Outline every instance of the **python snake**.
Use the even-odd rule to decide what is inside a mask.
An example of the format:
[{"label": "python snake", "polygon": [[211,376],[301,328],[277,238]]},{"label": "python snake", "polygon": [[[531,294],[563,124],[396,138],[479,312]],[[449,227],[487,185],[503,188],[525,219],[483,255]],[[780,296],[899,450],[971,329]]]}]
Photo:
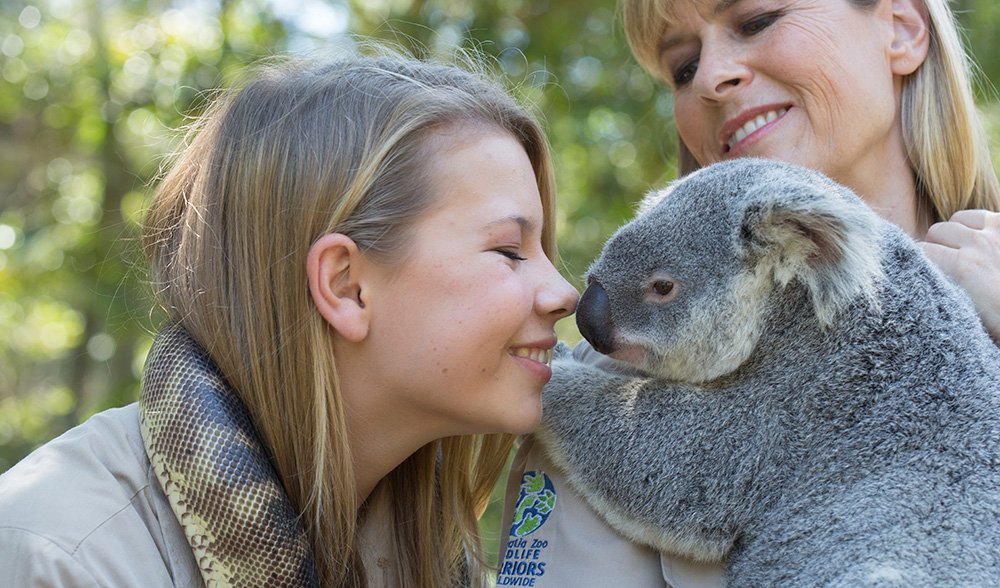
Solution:
[{"label": "python snake", "polygon": [[140,423],[146,452],[162,488],[194,554],[206,587],[253,586],[283,587],[319,585],[313,554],[306,536],[243,404],[201,347],[179,325],[171,325],[158,334],[148,356],[140,396]]}]

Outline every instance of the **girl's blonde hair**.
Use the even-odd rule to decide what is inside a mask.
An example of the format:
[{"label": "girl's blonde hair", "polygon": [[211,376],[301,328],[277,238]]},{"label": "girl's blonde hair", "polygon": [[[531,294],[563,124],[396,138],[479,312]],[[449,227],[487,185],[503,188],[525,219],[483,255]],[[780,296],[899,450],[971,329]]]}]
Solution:
[{"label": "girl's blonde hair", "polygon": [[[427,171],[435,131],[459,128],[493,128],[510,134],[524,147],[535,172],[546,220],[542,239],[547,255],[554,257],[554,178],[547,144],[538,122],[502,88],[484,75],[382,51],[380,55],[356,55],[331,62],[285,61],[262,67],[249,83],[219,99],[197,125],[192,139],[158,187],[147,215],[143,243],[162,305],[208,352],[248,408],[312,544],[323,586],[364,586],[365,578],[358,547],[358,505],[330,328],[312,304],[305,271],[307,251],[317,238],[332,231],[346,234],[379,263],[403,263],[411,224],[436,198]],[[485,559],[476,528],[513,443],[513,435],[496,434],[445,438],[423,447],[384,479],[379,491],[390,493],[398,577],[408,587],[450,586],[470,579],[474,585],[485,577]]]},{"label": "girl's blonde hair", "polygon": [[[902,94],[902,117],[904,141],[908,158],[916,179],[919,204],[931,213],[934,220],[945,220],[959,210],[977,207],[1000,212],[1000,187],[991,159],[987,134],[974,100],[971,79],[974,66],[961,42],[954,16],[946,0],[921,0],[927,16],[930,44],[927,58],[918,70],[905,79]],[[620,7],[630,48],[640,65],[654,76],[665,79],[668,73],[662,70],[658,60],[658,46],[666,25],[672,21],[672,2],[664,0],[621,0]],[[680,148],[680,175],[693,171],[698,165],[682,142]],[[871,9],[881,0],[845,0],[860,9]]]}]

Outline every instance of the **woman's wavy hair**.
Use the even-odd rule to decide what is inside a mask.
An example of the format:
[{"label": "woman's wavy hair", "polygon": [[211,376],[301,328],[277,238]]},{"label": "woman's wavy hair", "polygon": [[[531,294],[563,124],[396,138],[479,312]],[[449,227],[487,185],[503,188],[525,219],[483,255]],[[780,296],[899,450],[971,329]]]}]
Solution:
[{"label": "woman's wavy hair", "polygon": [[[512,135],[523,147],[533,166],[546,218],[542,241],[547,255],[554,257],[554,181],[549,149],[537,119],[487,74],[481,60],[466,57],[462,67],[414,59],[396,51],[368,49],[337,60],[278,59],[254,69],[249,81],[221,96],[196,123],[187,144],[157,188],[146,217],[143,241],[160,303],[208,352],[248,408],[312,544],[323,586],[363,586],[366,582],[360,555],[358,502],[330,328],[311,302],[306,271],[306,255],[316,238],[333,231],[349,235],[366,254],[385,264],[404,263],[412,223],[435,199],[427,168],[436,142],[428,140],[437,130],[493,128]],[[391,526],[400,582],[413,587],[448,586],[486,581],[485,558],[477,527],[513,442],[511,434],[448,437],[426,445],[390,473],[377,490],[393,507]]]},{"label": "woman's wavy hair", "polygon": [[[962,44],[955,17],[946,0],[921,0],[931,36],[927,59],[919,69],[904,80],[901,112],[905,149],[916,180],[919,205],[929,212],[934,220],[945,220],[960,209],[979,208],[1000,211],[1000,186],[992,163],[986,130],[974,101],[972,78],[976,67]],[[619,6],[630,48],[640,65],[654,76],[664,80],[666,75],[658,62],[657,48],[666,25],[672,18],[671,11],[674,0],[620,0]],[[698,168],[698,164],[681,141],[679,157],[679,174],[683,175]],[[843,0],[862,10],[870,10],[881,0]]]}]

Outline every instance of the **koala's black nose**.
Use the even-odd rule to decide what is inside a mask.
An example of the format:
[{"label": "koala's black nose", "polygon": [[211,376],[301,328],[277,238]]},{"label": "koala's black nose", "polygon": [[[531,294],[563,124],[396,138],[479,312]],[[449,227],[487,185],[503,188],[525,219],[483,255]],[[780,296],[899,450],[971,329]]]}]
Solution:
[{"label": "koala's black nose", "polygon": [[610,300],[604,288],[596,280],[592,280],[583,294],[576,309],[576,321],[580,332],[586,340],[590,342],[594,349],[603,354],[609,354],[614,351],[613,336],[614,331],[610,311]]}]

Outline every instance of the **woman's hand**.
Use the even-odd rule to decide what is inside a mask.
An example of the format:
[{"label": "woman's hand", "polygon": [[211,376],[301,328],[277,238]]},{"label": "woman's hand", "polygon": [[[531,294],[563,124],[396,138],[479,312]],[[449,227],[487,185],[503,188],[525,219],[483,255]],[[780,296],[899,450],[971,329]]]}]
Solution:
[{"label": "woman's hand", "polygon": [[956,213],[946,222],[936,223],[929,228],[922,247],[926,255],[943,271],[965,290],[972,300],[983,324],[994,340],[1000,344],[1000,213],[983,210],[964,210]]}]

